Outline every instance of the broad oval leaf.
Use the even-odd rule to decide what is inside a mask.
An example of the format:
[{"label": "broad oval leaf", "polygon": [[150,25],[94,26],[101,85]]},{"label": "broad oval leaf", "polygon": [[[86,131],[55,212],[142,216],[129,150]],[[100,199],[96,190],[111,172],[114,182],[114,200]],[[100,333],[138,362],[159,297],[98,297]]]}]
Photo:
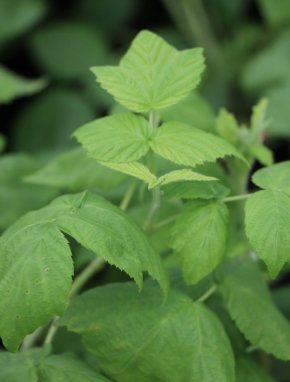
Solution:
[{"label": "broad oval leaf", "polygon": [[112,116],[102,118],[89,123],[76,130],[74,135],[86,150],[89,156],[99,161],[107,162],[114,162],[118,163],[136,161],[146,154],[149,149],[149,138],[152,133],[150,129],[149,124],[143,117],[128,113],[120,113]]},{"label": "broad oval leaf", "polygon": [[151,140],[150,145],[155,152],[164,158],[180,165],[193,166],[207,162],[212,162],[219,158],[222,158],[229,155],[232,155],[244,160],[242,156],[236,148],[229,143],[218,137],[191,127],[185,124],[177,122],[169,122],[164,124],[158,129],[156,129],[155,133]]},{"label": "broad oval leaf", "polygon": [[235,322],[239,329],[252,344],[282,360],[290,360],[290,323],[280,312],[274,304],[266,284],[263,279],[260,271],[253,265],[237,263],[233,268],[228,269],[220,285],[220,289],[229,311],[232,318]]},{"label": "broad oval leaf", "polygon": [[11,351],[16,351],[24,336],[40,326],[48,323],[52,316],[63,314],[66,307],[72,282],[73,266],[70,250],[66,240],[53,224],[49,222],[36,222],[32,224],[24,225],[28,215],[22,219],[22,224],[18,230],[9,230],[0,238],[0,309],[1,313],[0,320],[0,334],[6,347]]},{"label": "broad oval leaf", "polygon": [[265,189],[280,191],[284,192],[290,196],[290,161],[286,161],[284,162],[278,163],[263,169],[259,170],[255,172],[252,178],[253,182],[258,186]]},{"label": "broad oval leaf", "polygon": [[114,96],[117,102],[131,110],[137,112],[147,112],[153,109],[162,109],[177,103],[188,95],[199,83],[204,67],[204,60],[201,48],[190,49],[179,52],[154,33],[145,30],[140,32],[133,41],[130,48],[118,66],[93,67],[92,70],[101,86]]},{"label": "broad oval leaf", "polygon": [[173,228],[172,235],[172,247],[176,255],[180,259],[186,283],[196,283],[211,272],[221,262],[224,257],[226,252],[228,219],[228,210],[225,204],[221,202],[211,201],[212,202],[196,201],[187,205],[184,210],[178,218]]},{"label": "broad oval leaf", "polygon": [[[282,192],[274,190],[263,190],[255,193],[247,200],[245,210],[245,223],[247,236],[251,244],[259,257],[264,260],[272,277],[275,278],[285,263],[290,260],[290,197]],[[273,183],[275,186],[275,179]]]},{"label": "broad oval leaf", "polygon": [[141,382],[163,381],[170,382],[194,382],[198,381],[209,382],[215,381],[222,382],[234,382],[234,368],[232,350],[221,324],[214,314],[201,303],[193,303],[189,297],[173,291],[165,302],[158,288],[151,284],[146,284],[140,295],[132,283],[106,285],[105,287],[96,288],[84,293],[73,301],[61,323],[70,330],[81,334],[85,345],[95,355],[100,368],[113,379],[119,382],[133,382],[137,380]]}]

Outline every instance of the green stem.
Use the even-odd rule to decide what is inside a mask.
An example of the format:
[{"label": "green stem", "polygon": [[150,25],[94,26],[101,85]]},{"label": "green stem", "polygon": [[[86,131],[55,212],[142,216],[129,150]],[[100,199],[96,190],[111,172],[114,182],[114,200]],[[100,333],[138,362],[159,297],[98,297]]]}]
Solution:
[{"label": "green stem", "polygon": [[206,300],[217,290],[218,286],[219,285],[215,284],[210,288],[199,298],[198,299],[197,301],[200,302],[204,302]]},{"label": "green stem", "polygon": [[227,197],[223,199],[223,202],[233,202],[238,201],[249,198],[252,194],[250,193],[246,194],[238,195],[235,196]]},{"label": "green stem", "polygon": [[127,191],[124,196],[120,204],[120,210],[121,208],[124,212],[128,207],[130,202],[134,194],[137,184],[137,182],[135,181],[133,181],[128,188]]},{"label": "green stem", "polygon": [[160,191],[160,186],[156,186],[152,191],[152,202],[147,216],[143,225],[143,228],[145,231],[149,229],[152,222],[153,218],[160,207],[161,194]]},{"label": "green stem", "polygon": [[157,223],[152,227],[154,231],[155,230],[159,229],[175,221],[176,219],[179,215],[180,214],[176,214],[172,216]]},{"label": "green stem", "polygon": [[70,298],[74,297],[83,287],[92,276],[103,268],[105,264],[105,260],[102,258],[98,257],[89,263],[87,267],[85,267],[81,273],[76,277],[73,283],[70,294]]}]

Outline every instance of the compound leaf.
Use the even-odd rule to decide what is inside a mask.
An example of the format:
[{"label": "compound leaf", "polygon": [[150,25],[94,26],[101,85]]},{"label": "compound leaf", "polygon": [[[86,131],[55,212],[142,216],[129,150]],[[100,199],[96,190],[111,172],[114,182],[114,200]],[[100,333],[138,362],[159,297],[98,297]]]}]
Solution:
[{"label": "compound leaf", "polygon": [[125,162],[129,162],[137,160],[146,154],[149,148],[149,140],[151,132],[148,123],[143,117],[128,113],[120,113],[112,116],[102,118],[89,123],[76,130],[74,135],[86,150],[91,157],[99,161],[120,163]]},{"label": "compound leaf", "polygon": [[225,255],[227,242],[228,210],[225,204],[221,202],[212,201],[212,202],[196,201],[187,205],[184,210],[178,218],[174,226],[172,233],[172,246],[176,255],[180,259],[185,279],[187,283],[196,283],[211,272],[221,261]]},{"label": "compound leaf", "polygon": [[[254,193],[246,202],[245,215],[246,234],[251,244],[259,257],[264,260],[272,277],[275,278],[283,266],[290,258],[290,197],[281,191],[273,190],[265,190]],[[275,186],[274,178],[273,182]]]},{"label": "compound leaf", "polygon": [[286,360],[290,360],[290,325],[287,319],[281,314],[272,301],[271,296],[259,270],[252,265],[242,264],[238,264],[233,268],[228,270],[223,279],[221,285],[221,291],[227,305],[230,315],[240,330],[253,345],[259,347],[266,352],[272,354],[279,359]]},{"label": "compound leaf", "polygon": [[177,122],[169,122],[164,124],[158,129],[156,129],[155,133],[150,143],[151,149],[164,158],[169,160],[179,165],[192,166],[206,162],[212,162],[219,158],[229,155],[235,156],[243,160],[243,158],[236,148],[229,143],[218,137],[191,127],[185,124]]},{"label": "compound leaf", "polygon": [[203,381],[234,382],[233,357],[229,342],[219,321],[213,313],[201,303],[193,303],[188,296],[175,292],[170,293],[165,302],[159,289],[149,283],[145,284],[140,295],[133,283],[122,283],[109,285],[93,289],[76,298],[72,303],[61,322],[70,330],[81,334],[85,345],[96,357],[99,367],[113,379],[119,382],[133,382],[137,380],[141,382],[163,381],[172,382],[179,382],[186,381],[190,382]]},{"label": "compound leaf", "polygon": [[45,324],[55,315],[62,315],[66,307],[71,287],[73,268],[70,249],[65,239],[60,231],[70,235],[83,246],[129,274],[141,288],[143,279],[143,271],[147,271],[154,278],[158,281],[166,292],[168,288],[168,280],[159,257],[140,228],[123,211],[96,195],[88,192],[80,194],[59,197],[46,207],[34,212],[29,213],[20,219],[5,232],[0,240],[0,292],[2,297],[0,303],[1,312],[5,312],[0,317],[0,335],[3,339],[5,346],[12,351],[16,351],[22,339],[38,327]]},{"label": "compound leaf", "polygon": [[204,60],[201,48],[190,49],[179,52],[154,33],[145,30],[140,32],[133,41],[130,48],[121,61],[119,66],[94,67],[92,70],[101,86],[114,96],[117,102],[131,110],[137,112],[147,112],[153,109],[162,109],[177,103],[188,95],[199,83],[204,66]]},{"label": "compound leaf", "polygon": [[62,315],[67,305],[72,281],[73,266],[70,249],[64,237],[50,221],[24,225],[27,215],[22,220],[21,228],[17,230],[7,230],[0,240],[0,292],[1,296],[0,305],[1,316],[0,321],[0,334],[6,347],[11,351],[16,351],[24,336],[40,326],[46,324],[53,315]]}]

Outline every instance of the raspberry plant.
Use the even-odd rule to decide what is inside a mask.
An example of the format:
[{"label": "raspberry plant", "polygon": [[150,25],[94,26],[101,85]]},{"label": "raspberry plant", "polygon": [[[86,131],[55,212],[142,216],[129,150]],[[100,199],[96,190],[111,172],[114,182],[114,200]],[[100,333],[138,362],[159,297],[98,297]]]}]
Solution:
[{"label": "raspberry plant", "polygon": [[[198,129],[178,119],[178,105],[191,97],[200,80],[205,67],[202,49],[198,48],[178,51],[156,35],[148,31],[141,31],[137,36],[118,66],[92,67],[100,86],[113,96],[119,105],[112,114],[89,123],[79,128],[73,135],[83,148],[73,149],[26,178],[26,182],[52,185],[71,191],[81,191],[80,183],[89,190],[59,196],[50,205],[25,215],[5,231],[0,240],[0,334],[7,351],[0,354],[0,376],[3,381],[58,381],[175,382],[188,381],[197,382],[272,381],[260,362],[271,355],[281,360],[290,360],[290,324],[273,302],[268,284],[282,272],[290,258],[290,184],[289,180],[290,162],[274,164],[271,151],[262,143],[267,124],[266,113],[267,101],[263,99],[254,107],[249,126],[239,125],[234,116],[225,110],[219,112],[214,130]],[[107,262],[130,276],[131,281],[110,283],[80,293],[86,282],[105,266]],[[111,195],[98,195],[93,186],[100,172],[105,173],[118,184],[118,179],[125,179],[120,206],[115,206]],[[81,337],[82,358],[79,354],[55,353],[54,342],[63,327]],[[92,261],[73,278],[78,252],[74,253],[76,243],[94,254]],[[253,174],[251,192],[247,189],[255,160],[266,166]]]}]

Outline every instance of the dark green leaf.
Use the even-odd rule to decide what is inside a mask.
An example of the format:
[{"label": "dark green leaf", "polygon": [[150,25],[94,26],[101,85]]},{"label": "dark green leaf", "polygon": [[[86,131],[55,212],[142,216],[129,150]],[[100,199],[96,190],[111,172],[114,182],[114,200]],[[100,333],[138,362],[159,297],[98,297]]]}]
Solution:
[{"label": "dark green leaf", "polygon": [[163,381],[170,382],[178,382],[185,381],[189,382],[204,381],[234,382],[234,376],[233,356],[228,340],[220,323],[212,312],[201,303],[193,303],[189,297],[178,293],[171,293],[165,303],[158,288],[152,285],[146,285],[140,295],[133,284],[114,284],[94,289],[77,298],[73,301],[61,323],[71,330],[81,334],[86,347],[95,354],[99,365],[104,372],[119,382],[133,382],[137,380],[141,382]]}]

